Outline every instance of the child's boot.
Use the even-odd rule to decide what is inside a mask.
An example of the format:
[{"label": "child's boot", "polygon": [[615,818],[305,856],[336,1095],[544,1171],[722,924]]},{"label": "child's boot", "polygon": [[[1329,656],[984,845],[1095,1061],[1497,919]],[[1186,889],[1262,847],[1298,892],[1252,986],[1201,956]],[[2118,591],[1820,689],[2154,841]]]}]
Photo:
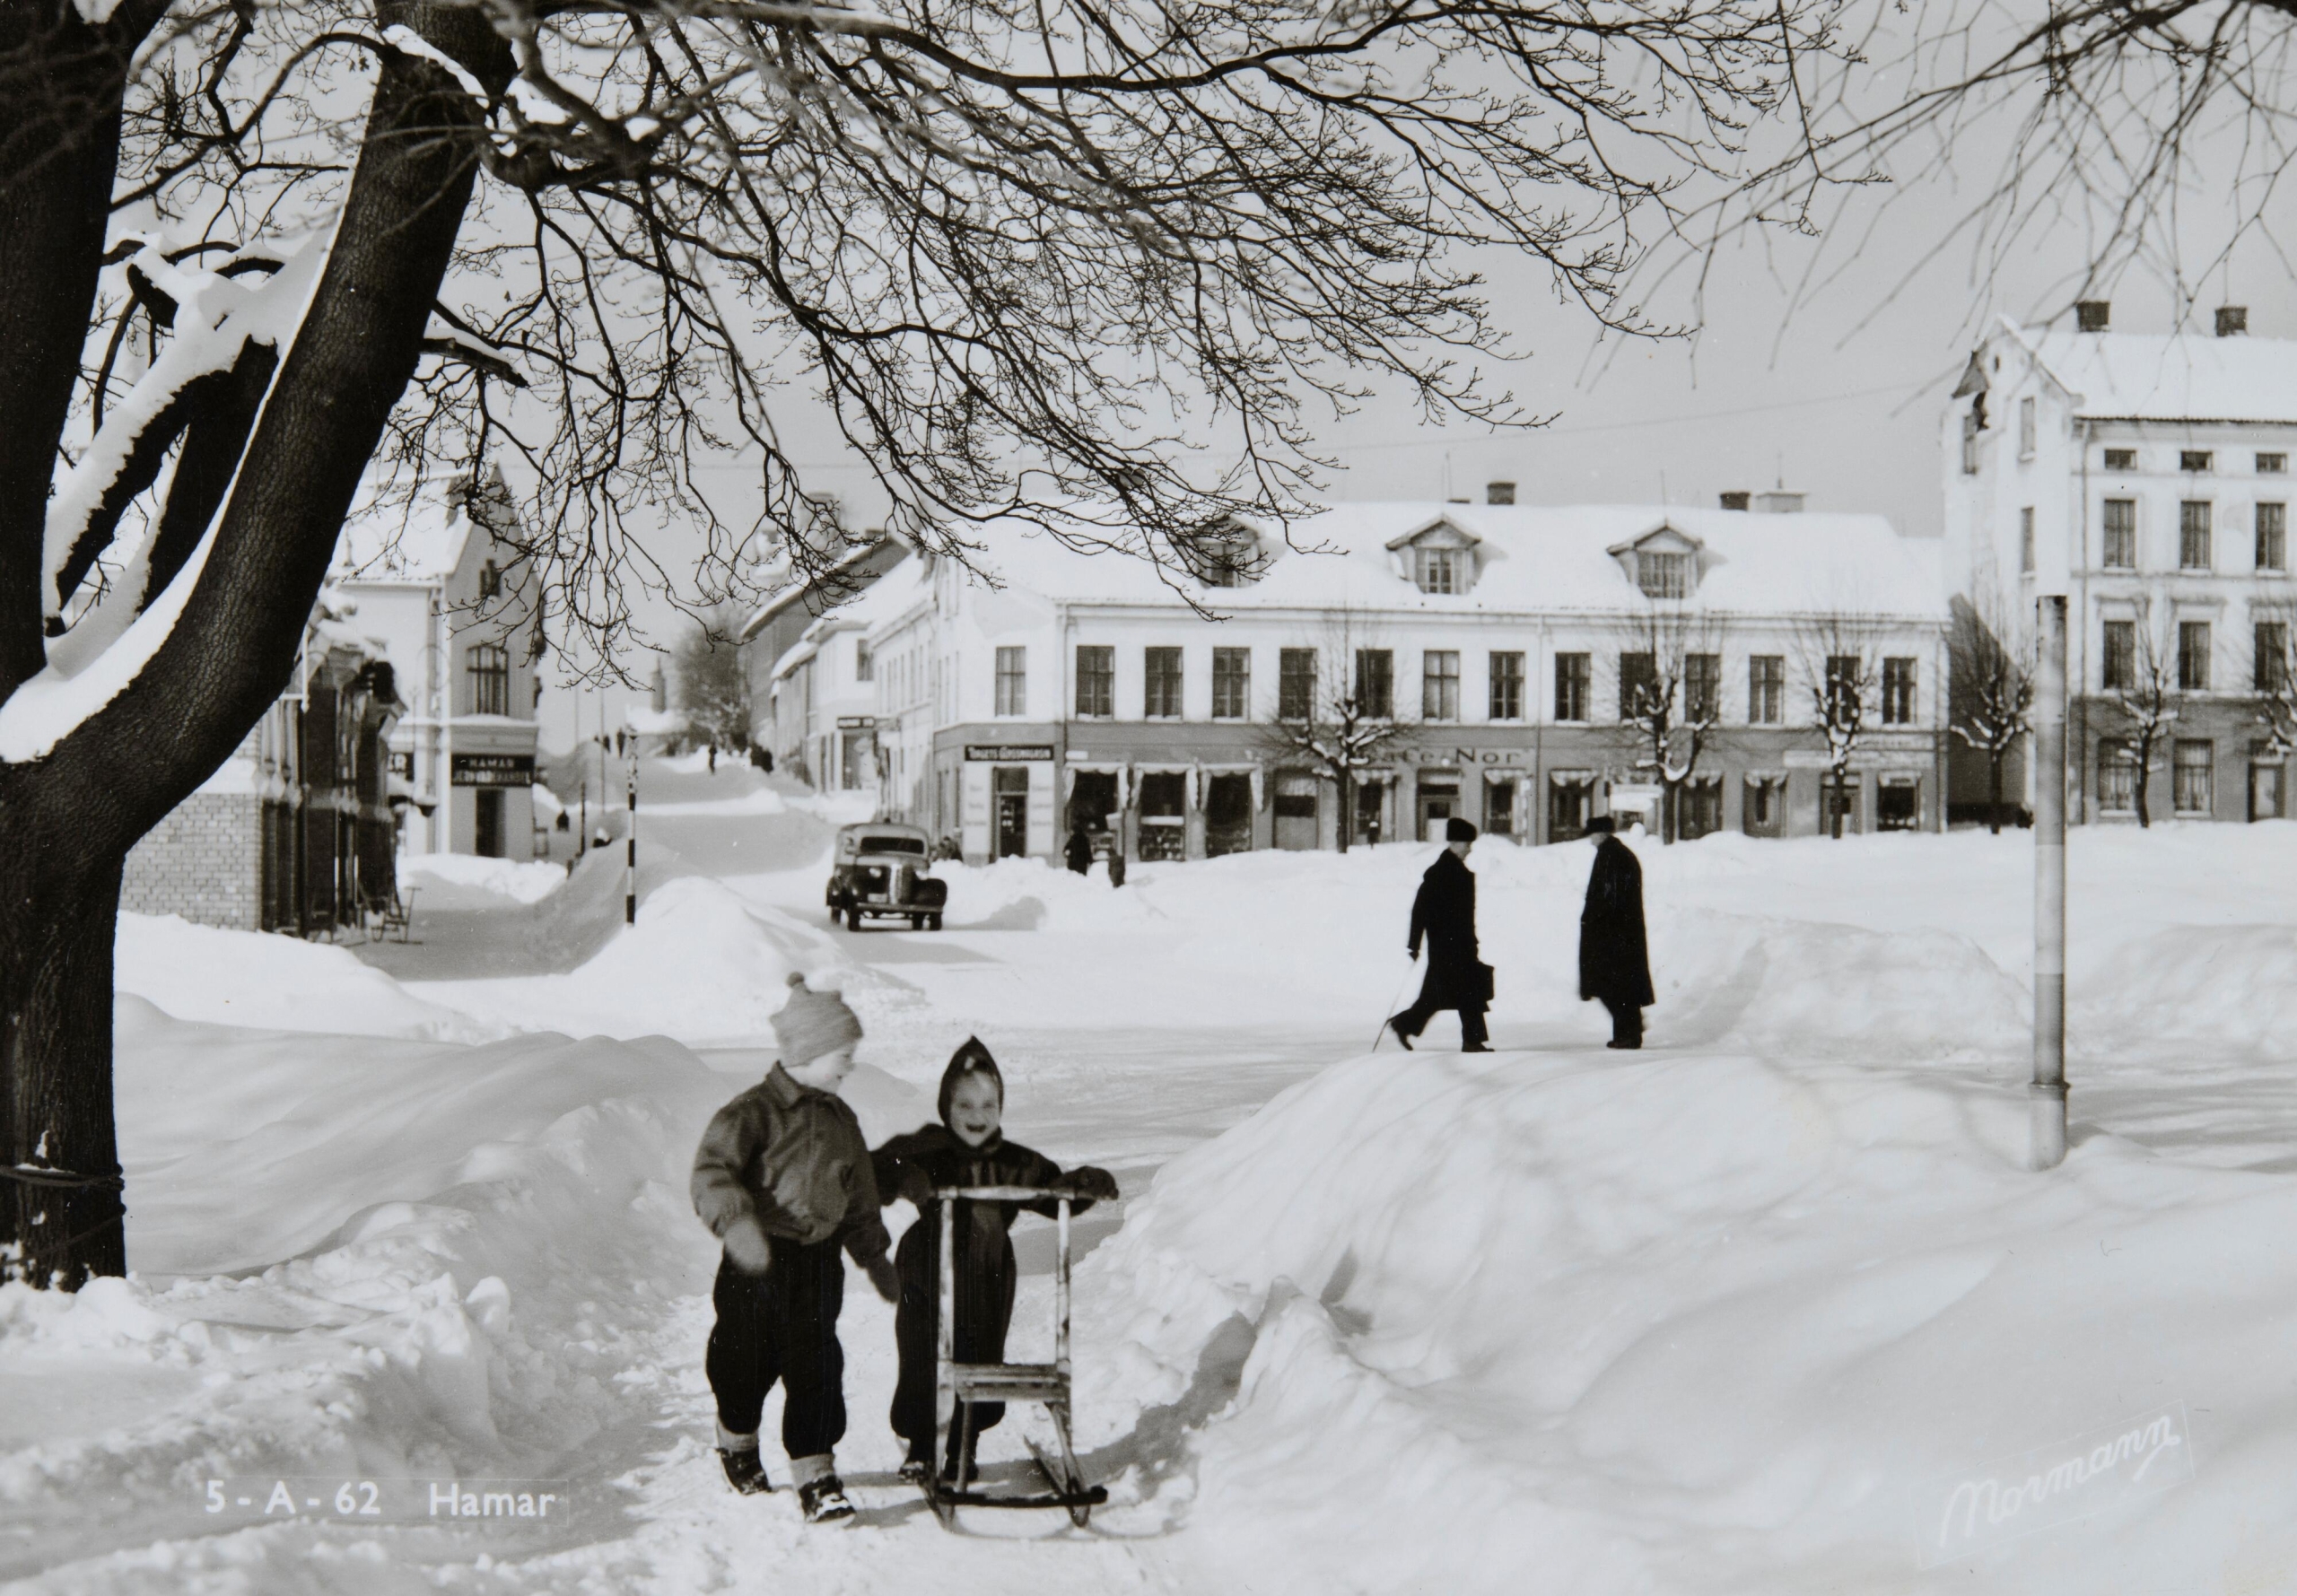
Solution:
[{"label": "child's boot", "polygon": [[730,1487],[739,1495],[766,1494],[773,1488],[757,1447],[754,1446],[741,1451],[720,1449],[719,1455]]},{"label": "child's boot", "polygon": [[828,1453],[791,1460],[792,1471],[796,1478],[801,1509],[808,1523],[824,1523],[851,1518],[855,1511],[834,1470],[834,1459]]}]

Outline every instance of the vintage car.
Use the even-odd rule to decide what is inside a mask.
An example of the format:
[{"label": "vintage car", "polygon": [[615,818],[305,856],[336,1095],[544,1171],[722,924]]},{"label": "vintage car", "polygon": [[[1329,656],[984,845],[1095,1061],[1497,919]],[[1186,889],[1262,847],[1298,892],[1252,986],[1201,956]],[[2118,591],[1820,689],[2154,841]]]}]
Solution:
[{"label": "vintage car", "polygon": [[834,921],[842,915],[852,929],[860,930],[866,918],[907,918],[913,929],[940,929],[948,885],[930,876],[930,838],[922,828],[890,823],[869,823],[841,827],[837,834],[825,900]]}]

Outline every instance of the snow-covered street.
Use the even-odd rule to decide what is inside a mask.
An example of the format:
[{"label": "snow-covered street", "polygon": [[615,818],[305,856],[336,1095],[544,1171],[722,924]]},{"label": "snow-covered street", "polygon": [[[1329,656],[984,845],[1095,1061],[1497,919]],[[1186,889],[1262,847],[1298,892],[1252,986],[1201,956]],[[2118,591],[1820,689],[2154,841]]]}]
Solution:
[{"label": "snow-covered street", "polygon": [[[134,1276],[68,1295],[0,1286],[0,1573],[43,1592],[1791,1592],[2279,1590],[2297,1575],[2297,824],[2078,831],[2071,848],[2073,1156],[2051,1176],[2023,1170],[2031,840],[2021,833],[1642,844],[1658,1000],[1647,1052],[1622,1059],[1572,984],[1585,846],[1476,848],[1484,955],[1499,971],[1491,1057],[1462,1058],[1448,1015],[1410,1056],[1372,1038],[1414,972],[1402,945],[1426,845],[1139,866],[1122,890],[1025,860],[954,866],[946,932],[830,929],[821,899],[834,806],[786,796],[745,768],[712,777],[649,767],[639,925],[623,930],[618,850],[556,887],[529,867],[421,881],[415,944],[339,948],[127,916],[119,937],[119,1099]],[[892,1313],[853,1275],[842,1322],[852,1426],[838,1453],[861,1513],[847,1528],[805,1527],[790,1492],[739,1499],[718,1474],[701,1360],[715,1247],[689,1208],[685,1177],[701,1125],[773,1059],[770,1021],[792,969],[843,988],[869,1028],[848,1095],[872,1141],[924,1121],[949,1050],[977,1033],[1008,1068],[1009,1133],[1061,1161],[1110,1167],[1126,1198],[1079,1224],[1079,1443],[1112,1499],[1082,1533],[1059,1515],[969,1513],[953,1538],[894,1476]],[[351,1523],[206,1505],[205,1482],[545,1480],[563,1505],[546,1521]],[[2164,1411],[2175,1439],[2151,1464],[1944,1522],[1939,1487]],[[1050,1233],[1024,1227],[1017,1349],[1047,1321]],[[1024,1476],[1019,1414],[987,1441],[993,1478]]]}]

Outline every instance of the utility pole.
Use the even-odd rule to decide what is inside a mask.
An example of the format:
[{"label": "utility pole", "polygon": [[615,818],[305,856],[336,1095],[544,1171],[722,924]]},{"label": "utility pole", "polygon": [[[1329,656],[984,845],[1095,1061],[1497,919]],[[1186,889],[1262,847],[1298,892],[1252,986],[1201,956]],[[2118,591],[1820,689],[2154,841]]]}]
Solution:
[{"label": "utility pole", "polygon": [[638,827],[638,785],[639,742],[633,735],[629,743],[629,760],[627,776],[627,822],[625,871],[625,925],[634,926],[636,915],[635,872]]},{"label": "utility pole", "polygon": [[2067,598],[2063,594],[2038,597],[2038,652],[2033,734],[2035,867],[2033,1073],[2030,1089],[2031,1161],[2037,1171],[2051,1170],[2063,1163],[2067,1145],[2067,1089],[2065,1070],[2066,831],[2067,684]]}]

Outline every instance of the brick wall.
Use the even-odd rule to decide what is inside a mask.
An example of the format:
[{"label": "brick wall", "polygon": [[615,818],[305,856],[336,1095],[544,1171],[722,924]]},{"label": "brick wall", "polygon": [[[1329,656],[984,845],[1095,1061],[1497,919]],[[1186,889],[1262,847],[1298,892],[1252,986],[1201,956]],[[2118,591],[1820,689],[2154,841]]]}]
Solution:
[{"label": "brick wall", "polygon": [[121,903],[124,910],[148,914],[176,914],[194,922],[240,929],[260,929],[260,798],[253,794],[196,793],[177,807],[135,846],[126,861]]}]

